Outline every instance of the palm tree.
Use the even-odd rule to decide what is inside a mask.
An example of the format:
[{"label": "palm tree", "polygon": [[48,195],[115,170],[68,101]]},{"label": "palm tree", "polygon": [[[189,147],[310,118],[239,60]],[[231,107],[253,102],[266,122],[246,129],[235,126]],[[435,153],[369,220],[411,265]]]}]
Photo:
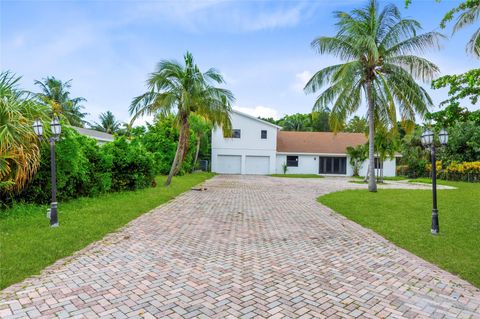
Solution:
[{"label": "palm tree", "polygon": [[[455,8],[449,11],[442,20],[440,25],[443,29],[445,27],[446,23],[453,19],[454,15],[459,12],[463,12],[458,16],[453,29],[453,33],[455,33],[466,26],[472,25],[477,21],[480,16],[480,0],[467,0]],[[469,52],[476,57],[480,57],[480,28],[475,30],[475,31],[467,45],[467,52]]]},{"label": "palm tree", "polygon": [[52,113],[55,114],[60,115],[66,119],[70,125],[84,127],[87,123],[84,119],[87,114],[82,112],[83,107],[81,103],[86,101],[86,99],[82,97],[71,98],[69,90],[71,87],[71,80],[64,82],[61,81],[52,76],[46,78],[41,81],[37,80],[33,83],[41,88],[41,93],[37,94],[38,99],[43,103],[51,108]]},{"label": "palm tree", "polygon": [[234,100],[233,94],[228,90],[213,85],[225,83],[221,74],[215,69],[212,68],[203,73],[195,63],[192,54],[187,52],[184,57],[184,66],[176,61],[164,60],[159,63],[155,72],[151,74],[147,82],[149,91],[133,99],[129,112],[133,115],[132,124],[138,116],[154,114],[168,114],[176,109],[176,121],[180,128],[180,133],[175,156],[165,185],[169,185],[173,176],[180,170],[188,147],[189,127],[189,118],[192,113],[202,117],[213,125],[222,127],[226,132],[231,130],[230,114],[231,104]]},{"label": "palm tree", "polygon": [[[9,72],[2,72],[0,75],[0,191],[20,191],[37,170],[40,164],[40,155],[39,140],[33,130],[32,125],[35,119],[40,119],[47,125],[47,115],[48,111],[46,107],[38,103],[34,97],[30,93],[18,89],[17,86],[20,78]],[[44,133],[48,133],[47,129]]]},{"label": "palm tree", "polygon": [[196,170],[196,163],[197,163],[200,151],[201,142],[205,137],[211,130],[211,125],[209,122],[205,121],[205,119],[195,114],[194,114],[189,117],[190,122],[190,126],[196,137],[196,147],[194,159],[192,167]]},{"label": "palm tree", "polygon": [[120,130],[121,124],[119,121],[117,121],[115,117],[111,111],[108,111],[104,113],[101,113],[99,117],[100,121],[100,123],[95,122],[93,126],[92,124],[90,127],[95,130],[108,133],[113,134]]},{"label": "palm tree", "polygon": [[[369,127],[369,159],[370,167],[374,167],[374,144],[375,122],[377,121],[391,125],[396,122],[397,109],[404,120],[415,119],[416,113],[423,116],[433,102],[425,90],[415,82],[416,78],[428,83],[439,71],[438,67],[426,59],[413,54],[425,51],[428,47],[439,47],[439,41],[443,36],[436,32],[419,34],[420,24],[414,20],[402,18],[397,7],[391,3],[380,12],[376,0],[370,0],[366,7],[348,12],[335,12],[337,33],[334,37],[321,36],[312,42],[312,46],[321,54],[328,53],[340,58],[344,63],[330,66],[318,71],[305,86],[306,93],[318,92],[325,84],[329,85],[318,97],[314,105],[314,110],[332,105],[330,121],[334,131],[338,131],[348,116],[356,112],[365,99],[367,103]],[[376,191],[375,175],[373,168],[369,173],[369,191]]]}]

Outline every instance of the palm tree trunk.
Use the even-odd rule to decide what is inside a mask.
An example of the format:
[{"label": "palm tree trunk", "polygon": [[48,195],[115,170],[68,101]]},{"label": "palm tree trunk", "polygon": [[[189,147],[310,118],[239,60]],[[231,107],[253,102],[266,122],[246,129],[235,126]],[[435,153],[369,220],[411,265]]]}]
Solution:
[{"label": "palm tree trunk", "polygon": [[374,132],[375,128],[374,121],[375,123],[374,112],[374,107],[372,93],[372,85],[370,81],[367,81],[366,85],[367,85],[368,110],[369,130],[369,161],[370,169],[369,173],[368,190],[371,192],[377,192],[377,187],[375,178],[374,153]]},{"label": "palm tree trunk", "polygon": [[200,146],[200,144],[201,140],[199,136],[197,138],[196,151],[194,160],[193,165],[193,170],[195,169],[199,154]]},{"label": "palm tree trunk", "polygon": [[185,143],[188,140],[184,137],[188,134],[189,127],[188,122],[188,116],[181,116],[181,125],[179,139],[175,156],[169,174],[165,183],[165,186],[169,186],[174,175],[176,175],[178,172],[183,160],[186,147]]}]

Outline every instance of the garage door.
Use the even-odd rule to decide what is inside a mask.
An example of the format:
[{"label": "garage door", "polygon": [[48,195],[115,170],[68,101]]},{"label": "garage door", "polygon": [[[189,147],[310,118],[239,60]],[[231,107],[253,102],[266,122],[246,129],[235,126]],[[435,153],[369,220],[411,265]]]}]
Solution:
[{"label": "garage door", "polygon": [[271,157],[265,156],[246,156],[246,174],[269,174],[270,158]]},{"label": "garage door", "polygon": [[239,155],[218,155],[217,160],[218,160],[217,165],[217,173],[228,174],[240,174],[241,172],[241,156]]}]

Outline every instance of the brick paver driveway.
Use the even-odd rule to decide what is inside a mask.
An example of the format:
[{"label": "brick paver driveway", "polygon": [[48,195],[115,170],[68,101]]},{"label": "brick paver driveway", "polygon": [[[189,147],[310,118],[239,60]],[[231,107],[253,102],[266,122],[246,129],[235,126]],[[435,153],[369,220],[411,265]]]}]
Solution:
[{"label": "brick paver driveway", "polygon": [[446,318],[451,317],[480,318],[480,291],[470,284],[396,247],[379,236],[332,212],[314,200],[320,194],[348,187],[352,188],[365,186],[347,183],[345,179],[294,179],[246,176],[218,176],[206,183],[208,188],[205,192],[191,191],[135,220],[124,229],[49,268],[41,275],[4,290],[1,297],[0,317],[84,317],[121,318],[130,317],[211,318],[257,318],[317,317],[338,318],[363,317],[378,318],[421,317]]}]

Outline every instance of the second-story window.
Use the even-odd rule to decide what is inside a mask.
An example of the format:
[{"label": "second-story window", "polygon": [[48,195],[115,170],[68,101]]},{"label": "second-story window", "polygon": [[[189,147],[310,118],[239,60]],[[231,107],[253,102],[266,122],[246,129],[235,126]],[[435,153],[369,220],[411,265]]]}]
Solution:
[{"label": "second-story window", "polygon": [[239,129],[234,129],[232,130],[232,134],[231,138],[241,138],[241,130]]},{"label": "second-story window", "polygon": [[261,139],[267,139],[267,130],[261,130]]}]

